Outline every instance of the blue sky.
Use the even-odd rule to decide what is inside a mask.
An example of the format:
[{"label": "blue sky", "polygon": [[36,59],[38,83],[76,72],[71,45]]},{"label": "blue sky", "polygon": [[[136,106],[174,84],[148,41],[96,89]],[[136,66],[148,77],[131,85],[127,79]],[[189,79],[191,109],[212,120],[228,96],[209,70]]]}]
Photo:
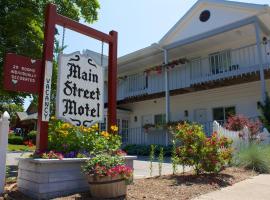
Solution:
[{"label": "blue sky", "polygon": [[[101,9],[99,11],[99,17],[98,21],[90,25],[92,27],[108,34],[110,30],[114,30],[118,32],[118,56],[124,55],[145,47],[159,41],[176,22],[195,4],[197,0],[119,0],[100,0]],[[66,48],[64,53],[68,53],[76,51],[81,51],[85,49],[89,49],[97,52],[101,52],[101,43],[95,40],[66,29],[65,36],[65,43],[68,47]],[[237,0],[242,2],[262,4],[270,4],[270,0]],[[29,106],[29,100],[26,100],[25,107]],[[107,54],[107,47],[105,44],[105,54]],[[59,28],[59,31],[62,36],[62,28]]]}]

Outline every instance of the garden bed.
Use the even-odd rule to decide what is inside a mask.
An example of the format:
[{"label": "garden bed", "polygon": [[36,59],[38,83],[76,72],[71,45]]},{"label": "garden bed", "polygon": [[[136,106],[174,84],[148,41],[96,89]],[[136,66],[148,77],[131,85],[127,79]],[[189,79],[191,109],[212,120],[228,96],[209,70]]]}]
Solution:
[{"label": "garden bed", "polygon": [[[249,178],[258,174],[254,173],[256,172],[246,170],[239,168],[228,168],[217,175],[211,174],[205,174],[197,176],[190,172],[184,174],[172,175],[143,179],[134,180],[133,184],[128,186],[127,199],[135,200],[136,199],[147,199],[151,200],[166,199],[177,199],[186,200],[191,199],[195,197],[212,191],[221,189],[223,187],[229,186],[241,181]],[[57,200],[80,199],[91,200],[95,200],[89,197],[89,193],[79,193],[65,197],[57,198]],[[14,199],[23,200],[29,200],[29,197],[24,196],[23,194],[19,192],[15,185],[7,194]]]}]

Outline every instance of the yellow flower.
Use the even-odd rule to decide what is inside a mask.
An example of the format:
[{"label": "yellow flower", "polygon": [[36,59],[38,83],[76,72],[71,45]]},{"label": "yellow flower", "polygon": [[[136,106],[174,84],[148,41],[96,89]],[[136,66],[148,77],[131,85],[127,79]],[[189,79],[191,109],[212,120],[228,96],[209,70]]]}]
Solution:
[{"label": "yellow flower", "polygon": [[96,124],[91,127],[91,128],[95,130],[99,130],[99,128],[98,124]]},{"label": "yellow flower", "polygon": [[105,131],[102,131],[101,134],[103,137],[108,138],[109,137],[109,133]]},{"label": "yellow flower", "polygon": [[72,127],[71,124],[67,123],[63,123],[61,126],[62,129],[68,129]]},{"label": "yellow flower", "polygon": [[57,117],[53,116],[49,119],[54,120],[56,120],[56,118]]},{"label": "yellow flower", "polygon": [[112,125],[114,126],[111,126],[111,130],[115,132],[119,131],[118,130],[118,127],[116,125]]},{"label": "yellow flower", "polygon": [[60,130],[59,132],[64,136],[66,137],[68,135],[68,131]]},{"label": "yellow flower", "polygon": [[81,125],[79,128],[81,132],[82,131],[83,132],[85,127]]}]

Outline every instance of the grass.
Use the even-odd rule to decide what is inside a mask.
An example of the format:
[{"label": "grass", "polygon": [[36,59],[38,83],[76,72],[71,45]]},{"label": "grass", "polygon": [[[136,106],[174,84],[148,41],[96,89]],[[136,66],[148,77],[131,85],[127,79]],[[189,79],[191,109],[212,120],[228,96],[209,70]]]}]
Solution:
[{"label": "grass", "polygon": [[34,151],[36,148],[36,146],[29,147],[29,146],[24,145],[20,145],[8,144],[8,151]]},{"label": "grass", "polygon": [[235,164],[242,167],[253,170],[260,173],[270,173],[270,147],[266,145],[252,144],[249,145],[249,146],[242,148],[239,152],[235,157]]}]

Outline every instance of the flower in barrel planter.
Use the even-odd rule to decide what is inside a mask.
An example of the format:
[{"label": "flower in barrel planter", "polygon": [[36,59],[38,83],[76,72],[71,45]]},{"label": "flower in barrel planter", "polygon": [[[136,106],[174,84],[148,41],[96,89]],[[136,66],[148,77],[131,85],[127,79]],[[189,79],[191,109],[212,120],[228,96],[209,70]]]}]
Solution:
[{"label": "flower in barrel planter", "polygon": [[127,191],[127,183],[132,179],[133,171],[130,167],[126,166],[125,163],[124,158],[117,155],[100,154],[86,162],[85,166],[82,167],[83,171],[87,176],[87,178],[90,188],[91,195],[94,197],[103,198],[113,198],[118,197],[125,196]]}]

